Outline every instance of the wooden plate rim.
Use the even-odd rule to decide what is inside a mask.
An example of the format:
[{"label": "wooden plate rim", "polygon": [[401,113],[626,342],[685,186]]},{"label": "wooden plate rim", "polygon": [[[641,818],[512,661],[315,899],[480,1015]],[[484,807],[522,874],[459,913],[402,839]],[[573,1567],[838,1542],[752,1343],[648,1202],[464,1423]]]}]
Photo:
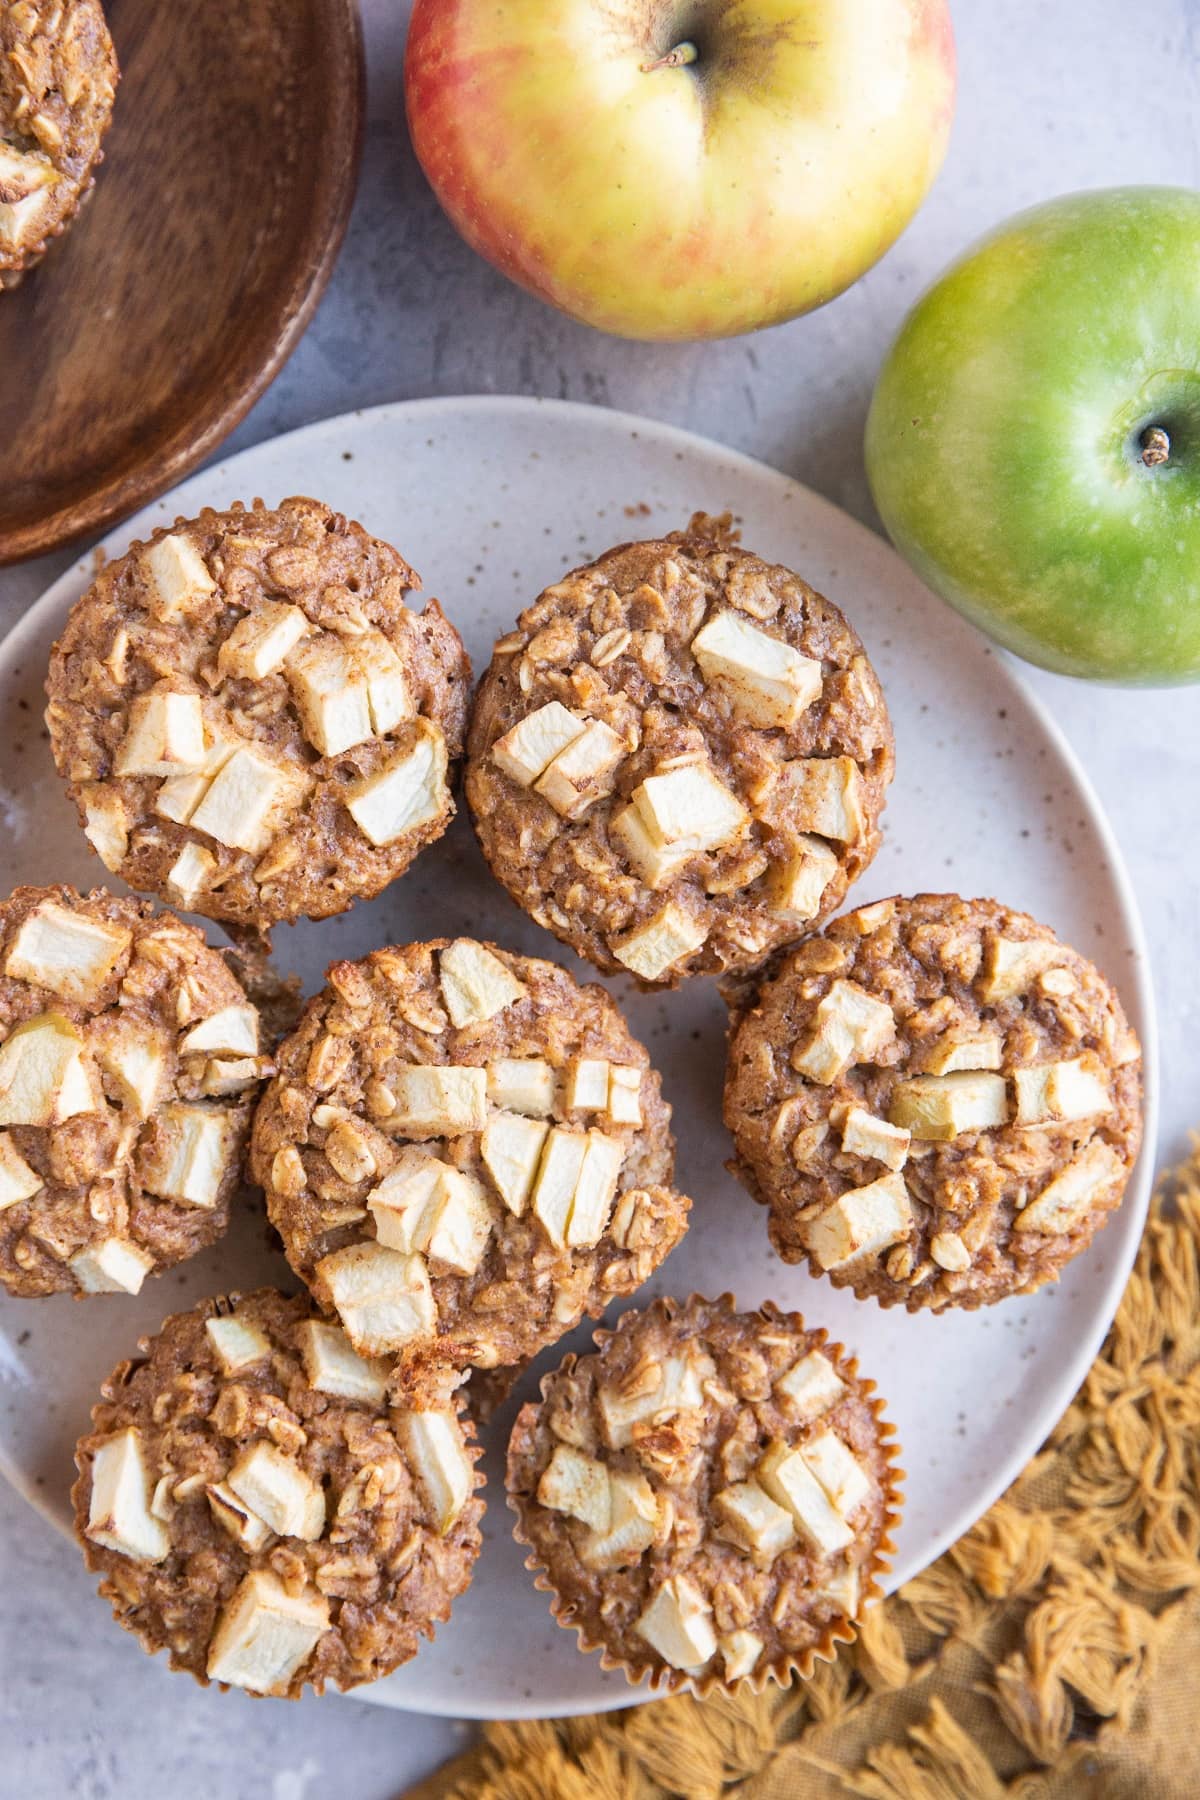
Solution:
[{"label": "wooden plate rim", "polygon": [[229,378],[205,407],[183,421],[143,463],[107,479],[102,475],[88,495],[7,530],[0,526],[0,568],[46,553],[101,532],[178,484],[220,445],[272,383],[302,338],[333,272],[349,222],[358,181],[365,127],[366,71],[358,0],[327,0],[338,22],[327,47],[334,64],[327,79],[332,101],[327,118],[330,137],[351,147],[348,157],[332,157],[318,164],[308,230],[287,283],[280,288],[280,305],[262,319],[259,330],[244,343]]}]

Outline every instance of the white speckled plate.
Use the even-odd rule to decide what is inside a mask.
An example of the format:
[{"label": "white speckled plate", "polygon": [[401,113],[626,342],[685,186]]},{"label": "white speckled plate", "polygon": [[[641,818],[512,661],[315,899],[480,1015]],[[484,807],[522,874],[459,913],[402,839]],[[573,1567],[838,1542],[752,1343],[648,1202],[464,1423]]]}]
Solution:
[{"label": "white speckled plate", "polygon": [[[621,540],[680,526],[694,509],[735,512],[750,546],[795,568],[842,607],[861,633],[886,689],[897,738],[897,775],[885,819],[886,845],[852,900],[926,888],[996,896],[1049,922],[1115,979],[1148,1051],[1148,1144],[1154,1144],[1153,1019],[1142,930],[1118,851],[1081,768],[1006,659],[935,599],[879,537],[777,472],[680,431],[593,408],[518,399],[462,399],[396,405],[312,426],[207,469],[104,541],[110,556],[166,518],[261,495],[316,494],[400,546],[463,632],[477,669],[521,606],[563,571]],[[773,1258],[764,1217],[721,1167],[730,1147],[720,1123],[724,1014],[711,982],[695,982],[678,994],[642,998],[612,984],[663,1073],[679,1140],[679,1183],[695,1197],[692,1230],[650,1289],[681,1294],[732,1289],[748,1305],[768,1297],[803,1312],[856,1350],[887,1396],[902,1438],[908,1498],[894,1583],[910,1578],[962,1533],[1014,1477],[1065,1408],[1103,1338],[1134,1255],[1149,1194],[1149,1162],[1136,1174],[1120,1213],[1056,1288],[975,1314],[912,1318],[858,1301]],[[167,1314],[211,1293],[289,1277],[283,1259],[267,1248],[261,1216],[247,1212],[225,1243],[126,1299],[0,1301],[0,1459],[6,1475],[64,1531],[73,1446],[104,1373]],[[500,1468],[511,1405],[491,1424],[485,1547],[474,1583],[437,1639],[404,1669],[358,1696],[397,1708],[475,1717],[532,1716],[618,1706],[638,1697],[554,1624],[511,1539]],[[86,887],[102,876],[58,787],[41,724],[41,685],[51,642],[92,568],[86,560],[62,578],[0,647],[0,886],[67,879]],[[464,819],[383,897],[337,920],[277,932],[278,960],[315,989],[327,961],[389,942],[452,931],[475,931],[525,952],[570,960],[493,884]],[[81,1572],[79,1606],[99,1604]],[[114,1654],[139,1652],[114,1630]]]}]

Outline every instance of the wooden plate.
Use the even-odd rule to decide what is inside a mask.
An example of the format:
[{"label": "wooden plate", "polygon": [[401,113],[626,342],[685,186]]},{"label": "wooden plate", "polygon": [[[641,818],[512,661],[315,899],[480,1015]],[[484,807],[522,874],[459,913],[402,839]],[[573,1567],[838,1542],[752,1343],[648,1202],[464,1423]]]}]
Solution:
[{"label": "wooden plate", "polygon": [[19,287],[0,296],[0,565],[96,532],[176,482],[217,446],[276,375],[300,338],[331,272],[351,209],[361,147],[365,79],[357,0],[109,0],[107,11],[123,74],[97,185],[74,225]]}]

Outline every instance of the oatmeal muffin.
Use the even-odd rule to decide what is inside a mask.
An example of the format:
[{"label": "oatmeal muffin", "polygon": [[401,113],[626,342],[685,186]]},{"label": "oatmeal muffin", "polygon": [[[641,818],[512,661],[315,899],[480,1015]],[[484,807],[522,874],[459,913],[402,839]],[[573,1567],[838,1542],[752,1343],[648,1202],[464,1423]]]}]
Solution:
[{"label": "oatmeal muffin", "polygon": [[308,1301],[265,1290],[208,1302],[172,1318],[109,1378],[76,1453],[75,1524],[88,1568],[103,1575],[100,1591],[150,1654],[166,1647],[171,1668],[259,1695],[297,1698],[304,1686],[350,1688],[385,1675],[412,1657],[469,1582],[481,1542],[475,1436],[454,1409],[401,1413],[387,1406],[385,1371],[357,1356],[339,1328],[316,1315]]},{"label": "oatmeal muffin", "polygon": [[197,929],[138,901],[60,887],[20,887],[0,907],[0,1282],[16,1295],[138,1293],[147,1274],[173,1266],[223,1235],[241,1175],[253,1097],[270,1064],[260,1052],[260,1018],[237,979]]},{"label": "oatmeal muffin", "polygon": [[880,688],[859,640],[837,609],[791,572],[736,547],[724,523],[697,515],[683,535],[619,547],[550,587],[497,645],[480,687],[470,733],[467,792],[484,852],[499,881],[542,924],[604,971],[632,973],[644,986],[671,986],[688,974],[745,970],[832,913],[880,846],[879,818],[893,767],[891,727]]},{"label": "oatmeal muffin", "polygon": [[276,1058],[278,1073],[262,1098],[253,1129],[252,1166],[290,1262],[322,1306],[337,1315],[360,1354],[396,1359],[394,1390],[405,1403],[426,1403],[469,1369],[515,1365],[644,1282],[684,1233],[689,1202],[671,1190],[673,1143],[658,1076],[607,995],[598,986],[579,987],[563,969],[464,938],[374,951],[359,963],[339,962]]},{"label": "oatmeal muffin", "polygon": [[165,528],[104,569],[73,610],[49,667],[47,720],[55,759],[93,847],[107,867],[134,887],[253,933],[302,916],[325,918],[379,892],[446,828],[453,814],[450,771],[462,748],[470,670],[460,639],[434,600],[418,615],[404,601],[419,580],[397,552],[317,501],[290,498],[277,509],[237,507]]},{"label": "oatmeal muffin", "polygon": [[116,57],[99,0],[7,0],[0,8],[0,290],[18,283],[23,273],[42,258],[51,240],[67,229],[93,184],[95,169],[102,159],[101,145],[110,124],[118,76]]},{"label": "oatmeal muffin", "polygon": [[892,1429],[852,1357],[802,1320],[769,1304],[752,1313],[737,1313],[729,1295],[717,1300],[662,1301],[623,1316],[614,1332],[597,1332],[598,1354],[566,1360],[542,1382],[542,1401],[522,1408],[507,1455],[509,1503],[519,1519],[515,1531],[560,1623],[577,1631],[582,1650],[601,1649],[604,1667],[621,1667],[630,1679],[672,1689],[804,1676],[854,1635],[854,1622],[879,1587],[899,1509]]},{"label": "oatmeal muffin", "polygon": [[770,1212],[770,1239],[778,1253],[886,1305],[921,1308],[978,1307],[1053,1281],[1117,1208],[1138,1153],[1141,1133],[1140,1050],[1115,993],[1093,965],[1028,916],[988,900],[924,895],[878,902],[843,917],[787,954],[733,1023],[724,1111],[738,1151],[735,1171]]}]

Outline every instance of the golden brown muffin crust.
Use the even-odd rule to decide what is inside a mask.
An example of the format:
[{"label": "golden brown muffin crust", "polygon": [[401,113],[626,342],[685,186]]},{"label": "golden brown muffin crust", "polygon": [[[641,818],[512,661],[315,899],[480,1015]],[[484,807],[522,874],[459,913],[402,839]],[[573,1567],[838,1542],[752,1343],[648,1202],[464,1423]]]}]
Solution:
[{"label": "golden brown muffin crust", "polygon": [[[857,636],[837,609],[790,571],[735,546],[724,522],[696,515],[685,534],[619,546],[550,586],[497,645],[479,689],[469,740],[467,791],[483,850],[497,878],[534,918],[606,972],[631,973],[646,985],[673,985],[686,974],[744,970],[832,913],[879,848],[879,820],[893,768],[893,736],[879,685]],[[567,732],[589,730],[539,773],[537,766],[558,737],[528,748],[518,732],[527,719]]]},{"label": "golden brown muffin crust", "polygon": [[[733,1022],[724,1113],[737,1147],[736,1173],[770,1210],[770,1239],[780,1255],[859,1293],[911,1309],[977,1306],[1038,1288],[1090,1242],[1121,1198],[1142,1138],[1140,1050],[1113,989],[1093,965],[1033,919],[992,901],[923,895],[875,903],[843,917],[787,954]],[[847,1197],[868,1190],[872,1219],[864,1202]]]},{"label": "golden brown muffin crust", "polygon": [[[371,1398],[351,1398],[316,1384],[332,1379],[314,1361],[310,1333],[331,1331],[305,1299],[264,1291],[212,1301],[172,1318],[110,1377],[75,1455],[80,1474],[73,1490],[77,1535],[118,1620],[151,1654],[166,1647],[171,1668],[186,1670],[205,1686],[226,1672],[233,1684],[296,1698],[305,1686],[349,1688],[379,1678],[411,1658],[467,1585],[481,1544],[473,1431],[452,1410],[444,1415],[447,1461],[458,1487],[447,1500],[426,1477],[405,1416],[387,1407],[377,1375]],[[295,1605],[313,1646],[268,1689],[237,1678],[248,1667],[226,1624],[247,1579],[260,1581],[270,1604]],[[126,1503],[107,1512],[92,1493],[98,1453],[132,1429],[148,1521]],[[253,1505],[273,1508],[255,1489],[254,1460],[267,1468],[272,1491],[292,1514],[269,1529]],[[244,1329],[230,1340],[213,1337],[231,1323]],[[112,1546],[114,1536],[143,1553],[133,1555]]]},{"label": "golden brown muffin crust", "polygon": [[379,892],[446,828],[454,812],[449,783],[464,737],[470,669],[461,641],[435,601],[416,614],[405,603],[418,578],[395,550],[320,502],[298,498],[175,522],[106,567],[74,607],[51,659],[47,717],[56,762],[96,853],[131,885],[196,912],[259,932],[284,919],[329,916]]}]

